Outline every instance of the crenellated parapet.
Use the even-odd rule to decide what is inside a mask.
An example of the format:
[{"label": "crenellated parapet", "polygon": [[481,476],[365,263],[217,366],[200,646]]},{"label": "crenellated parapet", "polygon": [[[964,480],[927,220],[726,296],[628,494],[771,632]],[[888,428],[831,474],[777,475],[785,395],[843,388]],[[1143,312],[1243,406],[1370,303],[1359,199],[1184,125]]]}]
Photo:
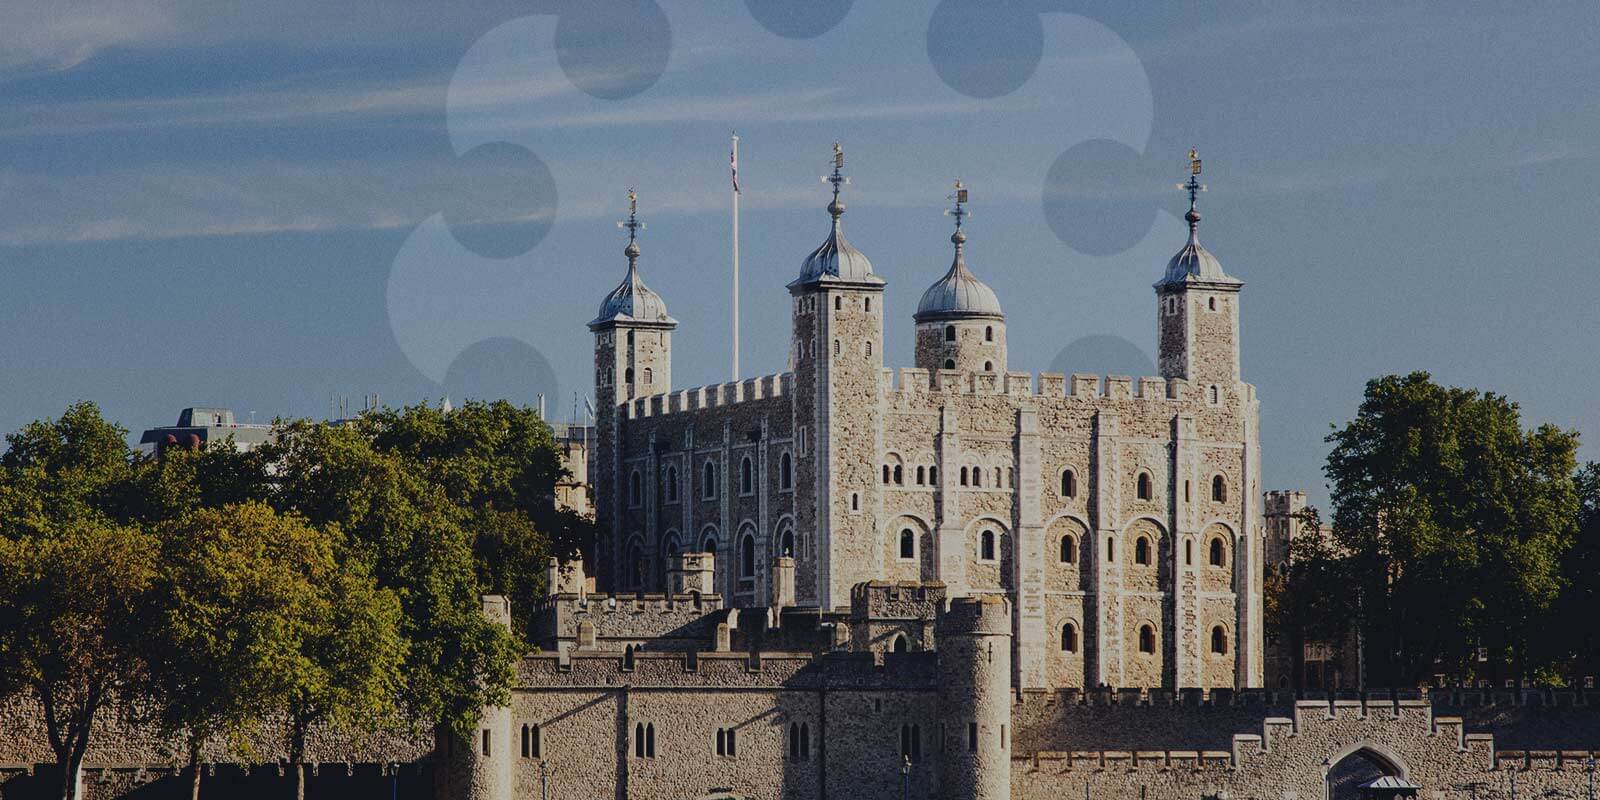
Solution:
[{"label": "crenellated parapet", "polygon": [[789,396],[793,393],[794,373],[785,372],[733,382],[719,383],[637,398],[627,404],[627,418],[635,419],[714,409],[726,409],[749,402]]},{"label": "crenellated parapet", "polygon": [[[1191,394],[1191,382],[1179,377],[1134,377],[1117,375],[1075,374],[1011,372],[1005,374],[911,368],[884,369],[882,384],[886,398],[891,400],[943,395],[967,395],[1045,398],[1073,398],[1081,400],[1113,399],[1118,400],[1183,401],[1201,399],[1198,394]],[[1246,400],[1254,400],[1252,390]]]}]

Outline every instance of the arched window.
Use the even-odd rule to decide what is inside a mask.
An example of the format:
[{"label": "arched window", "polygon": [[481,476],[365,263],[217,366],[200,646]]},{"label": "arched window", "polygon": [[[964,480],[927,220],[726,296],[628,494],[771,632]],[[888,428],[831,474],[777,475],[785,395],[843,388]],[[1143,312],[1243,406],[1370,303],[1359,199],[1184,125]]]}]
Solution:
[{"label": "arched window", "polygon": [[864,298],[864,310],[870,313],[872,310],[872,301],[870,297],[866,297],[868,298]]},{"label": "arched window", "polygon": [[1105,554],[1107,563],[1114,562],[1115,558],[1115,541],[1113,537],[1108,537],[1106,541],[1106,550]]},{"label": "arched window", "polygon": [[1061,474],[1061,496],[1071,498],[1076,497],[1076,482],[1075,473],[1070,469],[1065,469]]},{"label": "arched window", "polygon": [[1227,490],[1225,478],[1221,475],[1217,475],[1212,478],[1211,493],[1213,502],[1226,502],[1227,498]]},{"label": "arched window", "polygon": [[1211,653],[1220,655],[1227,653],[1227,637],[1226,632],[1223,626],[1218,625],[1213,627],[1211,634]]},{"label": "arched window", "polygon": [[929,466],[929,476],[928,481],[930,485],[938,485],[938,466]]},{"label": "arched window", "polygon": [[1151,562],[1150,543],[1146,537],[1141,536],[1136,539],[1135,546],[1135,560],[1136,564],[1148,566]]},{"label": "arched window", "polygon": [[1139,652],[1144,653],[1151,654],[1155,652],[1155,634],[1154,629],[1149,623],[1141,626],[1139,630],[1138,640]]},{"label": "arched window", "polygon": [[952,359],[946,359],[944,364],[944,368],[948,370],[952,370],[956,369],[956,362]]},{"label": "arched window", "polygon": [[[956,329],[954,325],[946,325],[944,331],[944,338],[946,342],[952,342],[956,341]],[[950,364],[951,368],[953,368],[953,364]]]},{"label": "arched window", "polygon": [[991,530],[986,529],[982,531],[980,539],[980,559],[986,561],[991,561],[995,560],[995,533]]},{"label": "arched window", "polygon": [[915,533],[908,528],[901,531],[899,539],[899,557],[902,559],[915,559]]},{"label": "arched window", "polygon": [[926,481],[926,467],[919,465],[916,471],[916,485],[924,485]]},{"label": "arched window", "polygon": [[802,761],[809,761],[809,740],[810,740],[808,723],[801,723],[800,730],[800,756]]},{"label": "arched window", "polygon": [[1152,481],[1148,473],[1141,472],[1137,479],[1136,491],[1138,499],[1143,500],[1148,500],[1152,499],[1153,493]]},{"label": "arched window", "polygon": [[653,723],[647,723],[645,727],[645,744],[646,742],[645,755],[648,758],[654,758],[656,754],[654,730]]},{"label": "arched window", "polygon": [[645,747],[646,743],[645,731],[645,727],[643,723],[636,723],[634,734],[634,754],[636,758],[641,758],[645,757]]},{"label": "arched window", "polygon": [[852,512],[860,510],[859,499],[859,493],[853,491],[850,496],[850,504]]},{"label": "arched window", "polygon": [[623,658],[623,670],[632,670],[635,665],[635,650],[634,645],[630,644],[625,647]]},{"label": "arched window", "polygon": [[785,557],[794,557],[794,531],[786,526],[781,531],[779,537],[779,545],[778,550],[779,554]]},{"label": "arched window", "polygon": [[841,343],[839,339],[835,339],[833,343],[833,354],[838,357],[841,353]]},{"label": "arched window", "polygon": [[994,332],[992,326],[985,326],[985,340],[989,342],[994,341]]},{"label": "arched window", "polygon": [[1220,403],[1220,388],[1216,385],[1211,385],[1209,388],[1209,400],[1212,405],[1216,405]]},{"label": "arched window", "polygon": [[903,485],[903,468],[901,464],[896,464],[893,469],[893,483],[896,485]]},{"label": "arched window", "polygon": [[1063,625],[1061,631],[1061,636],[1060,647],[1063,652],[1074,653],[1078,651],[1078,636],[1076,627],[1073,623],[1069,622]]},{"label": "arched window", "polygon": [[890,482],[891,476],[891,466],[885,463],[882,467],[882,483],[887,486]]},{"label": "arched window", "polygon": [[836,296],[834,299],[834,306],[835,310],[842,310],[842,296]]},{"label": "arched window", "polygon": [[751,494],[753,491],[753,468],[751,459],[747,456],[741,459],[740,472],[740,490],[741,494]]},{"label": "arched window", "polygon": [[997,488],[1003,488],[1005,484],[1004,481],[1004,471],[999,467],[995,467],[995,475],[994,486]]},{"label": "arched window", "polygon": [[631,347],[635,344],[635,332],[631,330],[627,331],[626,341],[627,345]]},{"label": "arched window", "polygon": [[985,361],[983,369],[987,372],[992,372],[994,368],[992,361]]},{"label": "arched window", "polygon": [[630,506],[638,506],[641,502],[641,473],[637,470],[632,470],[629,476],[628,493]]},{"label": "arched window", "polygon": [[1076,563],[1077,559],[1077,544],[1075,538],[1069,534],[1062,536],[1060,542],[1059,559],[1061,563],[1068,564]]},{"label": "arched window", "polygon": [[665,493],[667,502],[677,502],[678,498],[678,479],[675,467],[669,466],[666,471],[665,476]]},{"label": "arched window", "polygon": [[963,466],[960,470],[959,482],[961,486],[968,486],[968,468]]},{"label": "arched window", "polygon": [[779,467],[779,484],[781,490],[788,490],[792,489],[792,460],[789,452],[785,452],[780,456]]},{"label": "arched window", "polygon": [[973,467],[971,472],[972,486],[977,487],[982,487],[982,469],[979,467]]},{"label": "arched window", "polygon": [[745,578],[755,577],[755,544],[754,537],[747,534],[740,542],[740,577]]},{"label": "arched window", "polygon": [[796,723],[791,723],[788,730],[789,744],[789,761],[796,762],[800,761],[799,750],[799,725]]},{"label": "arched window", "polygon": [[643,382],[646,384],[653,384],[653,368],[646,367],[643,371]]},{"label": "arched window", "polygon": [[1217,303],[1216,298],[1208,298],[1208,310],[1213,311],[1217,310]]},{"label": "arched window", "polygon": [[873,347],[871,340],[864,342],[864,354],[869,357],[873,356],[872,355]]},{"label": "arched window", "polygon": [[710,553],[716,553],[718,547],[716,533],[713,531],[707,531],[703,538],[701,552]]},{"label": "arched window", "polygon": [[1193,560],[1192,546],[1193,542],[1192,539],[1188,539],[1186,538],[1184,542],[1185,562],[1186,565],[1193,565]]},{"label": "arched window", "polygon": [[716,477],[716,470],[714,462],[708,461],[704,463],[703,472],[703,482],[702,493],[704,498],[709,499],[713,499],[717,497]]},{"label": "arched window", "polygon": [[1210,540],[1209,549],[1209,562],[1211,566],[1222,567],[1226,565],[1226,555],[1224,541],[1219,537],[1215,537]]},{"label": "arched window", "polygon": [[892,644],[892,651],[896,653],[904,653],[909,651],[909,641],[905,635],[901,634],[895,637]]},{"label": "arched window", "polygon": [[625,382],[630,384],[634,382],[634,369],[630,367],[630,368],[625,369]]}]

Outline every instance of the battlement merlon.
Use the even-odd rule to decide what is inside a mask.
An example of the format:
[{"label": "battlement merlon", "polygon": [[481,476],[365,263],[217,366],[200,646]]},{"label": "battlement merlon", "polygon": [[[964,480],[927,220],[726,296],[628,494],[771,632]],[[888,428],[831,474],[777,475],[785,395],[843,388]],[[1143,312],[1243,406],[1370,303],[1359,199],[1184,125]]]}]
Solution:
[{"label": "battlement merlon", "polygon": [[707,385],[637,398],[628,403],[626,415],[630,419],[661,416],[717,408],[726,408],[747,402],[792,395],[794,388],[794,375],[791,371],[737,381]]},{"label": "battlement merlon", "polygon": [[[1155,401],[1185,401],[1203,399],[1188,380],[1180,377],[1134,377],[1117,375],[1041,373],[1009,372],[1004,374],[942,370],[933,371],[917,368],[884,368],[882,384],[885,398],[916,397],[943,394],[1092,399],[1135,399]],[[1255,403],[1255,386],[1243,383],[1245,403]]]}]

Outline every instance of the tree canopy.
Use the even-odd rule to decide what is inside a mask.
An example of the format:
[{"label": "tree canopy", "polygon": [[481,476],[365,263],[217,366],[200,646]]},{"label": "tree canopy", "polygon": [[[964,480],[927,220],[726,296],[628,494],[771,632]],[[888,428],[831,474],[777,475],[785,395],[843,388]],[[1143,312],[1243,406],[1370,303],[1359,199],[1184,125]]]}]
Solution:
[{"label": "tree canopy", "polygon": [[105,420],[93,403],[74,404],[58,419],[37,421],[10,435],[0,461],[0,601],[11,612],[0,616],[0,697],[26,691],[40,701],[69,793],[97,715],[117,699],[150,710],[163,729],[188,741],[192,761],[204,741],[232,738],[271,715],[288,721],[286,746],[298,771],[308,729],[319,724],[360,732],[404,720],[468,731],[484,705],[505,703],[522,641],[482,615],[481,593],[508,594],[522,617],[543,589],[545,563],[552,554],[576,554],[592,534],[588,521],[553,507],[554,486],[564,472],[551,430],[532,410],[505,403],[470,402],[452,412],[425,405],[372,411],[345,423],[277,421],[273,441],[245,454],[222,442],[146,455],[128,448],[126,430]]},{"label": "tree canopy", "polygon": [[1537,640],[1564,586],[1563,559],[1577,541],[1578,495],[1575,482],[1577,434],[1545,424],[1526,431],[1517,404],[1497,394],[1438,385],[1426,372],[1371,380],[1355,419],[1328,435],[1332,448],[1326,468],[1332,494],[1332,543],[1341,562],[1333,571],[1344,584],[1342,597],[1325,599],[1319,613],[1330,619],[1353,619],[1366,647],[1368,682],[1374,685],[1414,685],[1440,673],[1466,677],[1549,677],[1550,657]]}]

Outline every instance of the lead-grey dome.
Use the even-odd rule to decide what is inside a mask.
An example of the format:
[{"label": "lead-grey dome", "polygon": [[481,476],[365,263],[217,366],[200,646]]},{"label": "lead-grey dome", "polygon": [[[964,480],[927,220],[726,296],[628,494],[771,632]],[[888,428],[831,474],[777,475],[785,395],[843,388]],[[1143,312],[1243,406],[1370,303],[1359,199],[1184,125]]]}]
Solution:
[{"label": "lead-grey dome", "polygon": [[1003,312],[997,296],[990,287],[975,277],[967,266],[964,255],[965,234],[959,230],[950,237],[956,246],[953,262],[948,272],[923,293],[914,318],[918,321],[960,318],[1003,318]]},{"label": "lead-grey dome", "polygon": [[1190,228],[1189,239],[1182,249],[1169,261],[1163,278],[1154,285],[1158,289],[1200,283],[1242,285],[1242,282],[1226,274],[1217,258],[1199,244],[1197,233],[1197,226],[1201,216],[1192,206],[1185,216]]},{"label": "lead-grey dome", "polygon": [[663,298],[644,284],[637,268],[637,259],[640,251],[636,243],[630,242],[625,252],[629,260],[628,272],[623,281],[607,295],[600,307],[596,318],[590,323],[590,327],[616,322],[647,322],[673,324],[677,322],[669,316]]},{"label": "lead-grey dome", "polygon": [[799,276],[792,285],[833,280],[850,282],[882,284],[883,280],[874,274],[870,260],[843,237],[840,219],[845,206],[835,197],[828,207],[832,220],[830,233],[823,243],[809,254],[804,261]]}]

